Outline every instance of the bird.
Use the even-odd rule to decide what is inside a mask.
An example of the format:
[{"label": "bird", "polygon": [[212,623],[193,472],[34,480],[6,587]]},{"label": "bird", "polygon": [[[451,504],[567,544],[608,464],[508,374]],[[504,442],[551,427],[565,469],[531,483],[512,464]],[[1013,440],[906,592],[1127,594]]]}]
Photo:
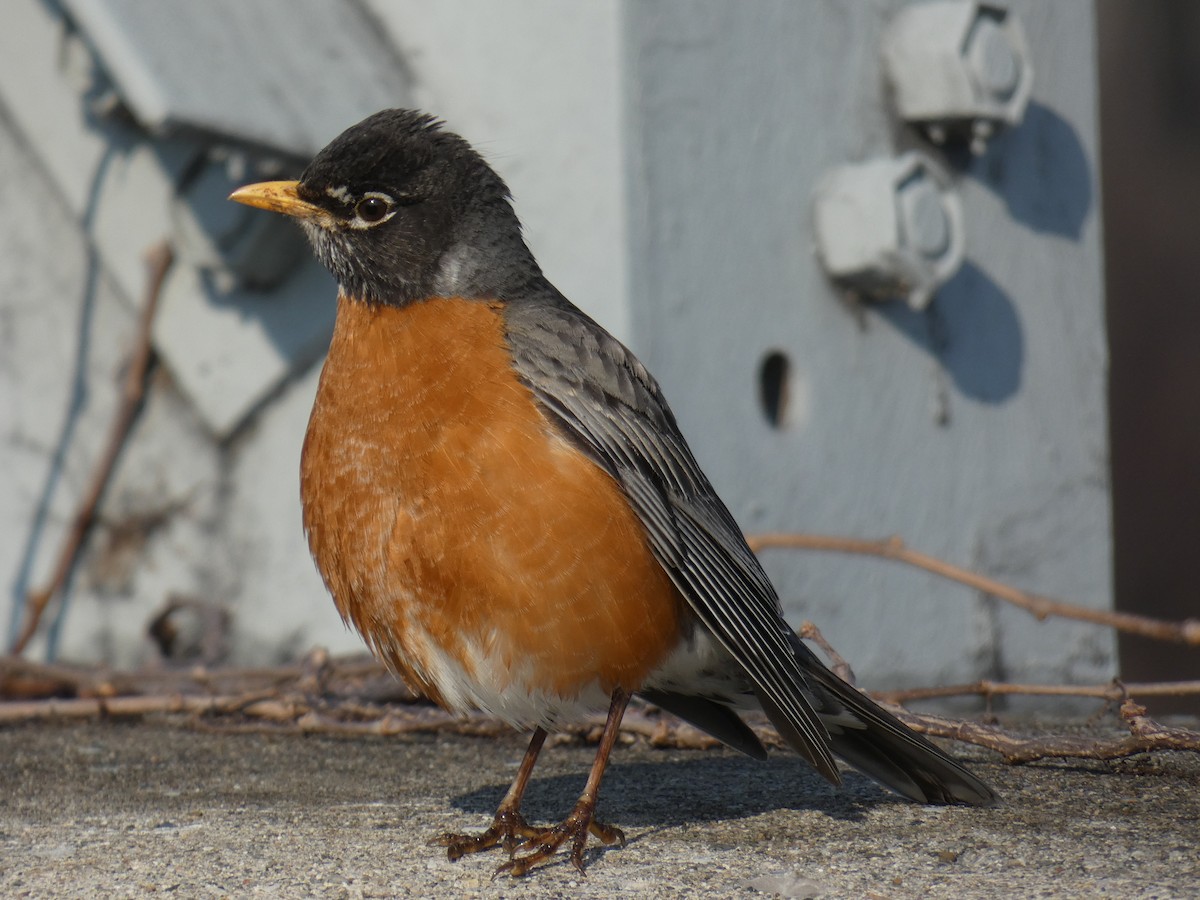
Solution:
[{"label": "bird", "polygon": [[[388,109],[354,124],[316,154],[297,180],[254,183],[233,191],[230,200],[293,217],[338,285],[336,318],[302,449],[300,483],[304,527],[311,553],[340,614],[384,664],[415,689],[451,712],[483,711],[533,735],[516,775],[486,831],[437,837],[451,860],[499,846],[508,856],[495,873],[522,876],[564,852],[581,873],[588,837],[623,846],[624,834],[595,816],[600,785],[628,703],[635,694],[755,759],[766,758],[765,746],[739,713],[760,708],[789,745],[831,783],[841,783],[835,756],[900,795],[921,803],[989,805],[997,796],[981,779],[832,672],[786,623],[776,591],[691,451],[656,380],[634,354],[552,285],[529,250],[506,183],[474,148],[437,118],[416,110]],[[520,811],[523,795],[548,732],[607,708],[607,719],[582,794],[563,822],[532,826]]]}]

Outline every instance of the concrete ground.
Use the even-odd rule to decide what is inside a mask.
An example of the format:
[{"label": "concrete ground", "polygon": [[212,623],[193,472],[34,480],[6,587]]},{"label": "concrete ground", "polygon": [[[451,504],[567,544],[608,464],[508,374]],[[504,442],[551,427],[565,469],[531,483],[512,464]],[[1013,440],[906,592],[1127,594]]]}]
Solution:
[{"label": "concrete ground", "polygon": [[[427,840],[442,831],[484,828],[523,751],[524,739],[448,736],[356,739],[212,733],[164,722],[19,726],[0,730],[0,897],[19,897],[486,897],[766,897],[890,898],[1057,897],[1181,898],[1200,896],[1200,756],[1168,753],[1113,763],[1051,763],[1015,768],[999,764],[988,753],[957,749],[1004,797],[995,809],[934,808],[905,803],[852,774],[839,792],[782,752],[763,764],[722,751],[656,750],[641,744],[617,748],[601,798],[601,817],[626,829],[625,849],[592,849],[586,878],[561,860],[520,881],[489,878],[500,857],[497,851],[451,863]],[[525,806],[532,820],[564,815],[581,788],[594,748],[567,744],[545,750]]]}]

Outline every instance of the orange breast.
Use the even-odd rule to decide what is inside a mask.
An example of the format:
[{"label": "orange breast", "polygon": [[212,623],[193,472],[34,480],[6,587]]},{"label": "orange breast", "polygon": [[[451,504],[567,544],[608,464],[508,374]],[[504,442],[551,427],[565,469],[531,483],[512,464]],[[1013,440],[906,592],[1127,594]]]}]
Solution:
[{"label": "orange breast", "polygon": [[343,298],[304,446],[301,489],[309,547],[342,615],[356,627],[376,652],[418,688],[452,709],[482,704],[516,721],[531,718],[508,707],[576,699],[589,692],[636,688],[679,642],[682,600],[649,550],[642,527],[614,481],[557,433],[511,370],[499,305],[452,299],[433,299],[404,308],[374,307]]}]

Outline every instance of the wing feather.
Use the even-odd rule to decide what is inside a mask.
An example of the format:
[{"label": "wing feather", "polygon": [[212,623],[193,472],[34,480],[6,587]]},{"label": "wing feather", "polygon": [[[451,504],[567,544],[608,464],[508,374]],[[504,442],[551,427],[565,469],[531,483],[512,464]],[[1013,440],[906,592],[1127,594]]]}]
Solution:
[{"label": "wing feather", "polygon": [[790,731],[800,738],[798,749],[827,777],[838,780],[827,731],[807,698],[815,695],[795,655],[776,594],[733,519],[696,462],[653,378],[628,350],[577,309],[558,302],[512,304],[506,311],[509,340],[517,372],[564,434],[618,481],[646,530],[652,551],[702,623],[748,673],[756,688],[786,720]]}]

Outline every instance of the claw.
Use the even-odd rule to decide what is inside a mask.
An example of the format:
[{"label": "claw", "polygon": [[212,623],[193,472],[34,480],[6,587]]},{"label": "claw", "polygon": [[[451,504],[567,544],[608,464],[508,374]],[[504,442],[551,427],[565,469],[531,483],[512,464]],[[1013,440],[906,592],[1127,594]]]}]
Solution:
[{"label": "claw", "polygon": [[500,809],[497,813],[491,826],[477,835],[446,833],[433,839],[432,843],[446,847],[448,860],[454,862],[469,854],[488,850],[499,845],[512,857],[520,846],[539,839],[550,829],[531,826],[517,810]]},{"label": "claw", "polygon": [[530,838],[515,849],[526,852],[519,856],[513,853],[509,861],[501,864],[493,874],[493,878],[503,874],[513,877],[522,877],[538,865],[551,859],[565,843],[571,842],[571,849],[569,858],[572,864],[581,874],[585,874],[584,853],[589,833],[606,845],[619,844],[623,847],[625,843],[625,835],[621,829],[601,823],[594,818],[594,805],[582,799],[569,816],[559,825],[543,829],[534,837]]},{"label": "claw", "polygon": [[519,807],[532,769],[546,736],[545,730],[539,727],[535,731],[516,778],[502,801],[491,826],[478,836],[445,834],[434,841],[447,848],[447,855],[452,862],[469,853],[480,852],[501,844],[511,858],[494,870],[493,879],[503,874],[519,878],[554,856],[566,841],[571,841],[570,861],[580,873],[584,873],[584,853],[589,833],[606,845],[617,843],[625,846],[625,835],[620,829],[603,824],[594,818],[597,797],[606,765],[616,740],[621,719],[631,695],[621,688],[614,688],[607,720],[585,789],[572,811],[563,822],[552,827],[531,827],[520,814]]}]

